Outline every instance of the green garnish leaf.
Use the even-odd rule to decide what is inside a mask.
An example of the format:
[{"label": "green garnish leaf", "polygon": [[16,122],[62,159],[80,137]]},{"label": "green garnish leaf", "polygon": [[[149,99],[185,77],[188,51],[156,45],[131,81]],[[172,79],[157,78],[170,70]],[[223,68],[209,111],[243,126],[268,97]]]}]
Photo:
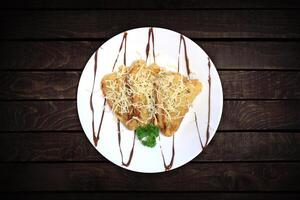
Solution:
[{"label": "green garnish leaf", "polygon": [[148,125],[140,127],[139,126],[136,130],[136,133],[138,138],[142,143],[144,145],[148,147],[154,147],[156,144],[156,137],[158,137],[159,133],[159,128],[156,126],[152,124],[148,124]]}]

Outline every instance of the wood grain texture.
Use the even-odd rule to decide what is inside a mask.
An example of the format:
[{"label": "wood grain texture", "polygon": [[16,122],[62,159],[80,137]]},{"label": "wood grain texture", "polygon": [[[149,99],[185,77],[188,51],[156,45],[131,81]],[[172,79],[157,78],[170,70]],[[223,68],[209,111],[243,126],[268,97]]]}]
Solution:
[{"label": "wood grain texture", "polygon": [[[96,162],[101,161],[106,162],[107,160],[102,156],[98,152],[88,140],[83,132],[37,132],[29,133],[0,133],[0,145],[2,149],[0,152],[0,162],[78,162]],[[212,141],[204,151],[191,162],[225,162],[252,161],[300,161],[300,133],[274,132],[217,132]]]},{"label": "wood grain texture", "polygon": [[[219,71],[225,99],[300,99],[300,72],[263,71]],[[48,72],[4,72],[0,73],[0,99],[50,99],[75,99],[77,94],[77,88],[81,73],[77,71],[59,71],[53,72],[46,71]]]},{"label": "wood grain texture", "polygon": [[199,11],[193,10],[186,10],[181,12],[169,10],[145,10],[141,11],[133,10],[109,10],[97,11],[90,10],[86,11],[4,11],[0,13],[0,22],[3,31],[0,32],[0,38],[12,39],[29,38],[39,39],[54,38],[108,38],[118,33],[132,28],[150,26],[163,27],[175,30],[182,33],[191,38],[299,38],[300,34],[299,22],[300,18],[298,11],[294,10],[277,11],[271,10],[203,10]]},{"label": "wood grain texture", "polygon": [[300,62],[297,55],[300,55],[300,43],[296,42],[248,42],[209,42],[197,41],[197,44],[200,45],[209,56],[217,68],[218,69],[250,69],[287,70],[298,70],[300,67]]},{"label": "wood grain texture", "polygon": [[269,192],[268,193],[264,192],[263,193],[257,192],[254,193],[250,192],[216,192],[218,193],[210,192],[147,192],[91,192],[51,192],[17,192],[19,193],[11,192],[7,192],[9,193],[0,194],[4,199],[9,199],[13,200],[17,199],[46,200],[50,199],[53,200],[87,200],[85,199],[94,200],[109,200],[113,199],[134,200],[141,200],[139,199],[152,200],[154,199],[159,200],[164,200],[172,198],[174,200],[197,200],[201,199],[214,200],[216,199],[223,200],[281,200],[285,198],[293,200],[295,199],[298,200],[300,196],[300,193],[277,192],[273,193]]},{"label": "wood grain texture", "polygon": [[278,98],[287,99],[300,98],[300,72],[287,72],[265,71],[219,71],[219,73],[222,84],[224,94],[224,98],[233,99],[274,99]]},{"label": "wood grain texture", "polygon": [[79,79],[82,72],[57,72],[2,72],[0,75],[0,99],[46,99],[50,98],[55,99],[62,99],[71,98],[75,99],[77,91]]},{"label": "wood grain texture", "polygon": [[[0,104],[0,116],[2,125],[0,127],[0,131],[46,131],[81,130],[81,125],[80,125],[77,113],[76,101],[2,101]],[[223,115],[219,126],[219,130],[284,130],[282,129],[300,130],[300,100],[270,100],[268,101],[224,101]]]},{"label": "wood grain texture", "polygon": [[96,42],[90,42],[86,41],[74,42],[69,41],[65,42],[51,41],[37,41],[33,42],[28,41],[8,42],[2,41],[0,44],[0,69],[3,70],[7,69],[11,70],[20,69],[32,70],[41,69],[83,69],[86,63],[90,57],[103,42],[104,41]]},{"label": "wood grain texture", "polygon": [[75,101],[24,101],[26,102],[18,101],[16,102],[10,101],[8,102],[0,102],[0,108],[1,112],[0,115],[1,123],[0,130],[11,130],[9,131],[17,130],[19,131],[34,130],[81,130],[81,128],[78,117],[76,103]]},{"label": "wood grain texture", "polygon": [[[0,41],[0,70],[15,70],[17,69],[28,70],[68,69],[83,69],[87,61],[97,48],[103,44],[104,40],[100,40],[98,41],[25,41],[11,42]],[[256,41],[248,42],[212,42],[195,40],[195,42],[203,48],[211,58],[218,69],[249,69],[300,70],[300,61],[297,56],[300,54],[300,42],[254,42]]]},{"label": "wood grain texture", "polygon": [[22,1],[11,0],[5,2],[0,5],[0,8],[8,8],[15,9],[13,8],[34,9],[192,9],[215,8],[300,8],[299,4],[297,0],[287,0],[283,1],[279,0],[245,0],[242,2],[238,0],[229,0],[225,1],[211,0],[203,0],[199,1],[195,0],[176,1],[172,0],[164,0],[166,1],[154,0],[150,1],[146,0],[114,0],[113,2],[109,0],[87,0],[83,1],[75,0],[66,0],[62,1],[58,0],[44,0],[40,1],[36,0]]},{"label": "wood grain texture", "polygon": [[218,129],[222,130],[252,130],[285,129],[298,129],[300,124],[300,100],[289,100],[287,101],[225,101],[224,104],[222,119]]},{"label": "wood grain texture", "polygon": [[[300,187],[299,181],[300,175],[299,167],[300,163],[224,163],[220,164],[210,163],[191,163],[172,171],[166,173],[147,174],[128,171],[110,163],[55,163],[51,164],[45,163],[41,163],[27,164],[29,163],[15,164],[0,164],[0,184],[2,185],[0,191],[129,191],[209,191],[298,191]],[[169,183],[177,183],[171,185]]]},{"label": "wood grain texture", "polygon": [[[191,0],[177,2],[152,0],[143,2],[139,1],[117,0],[113,2],[106,0],[67,1],[50,0],[18,2],[11,0],[0,5],[0,132],[0,193],[0,199],[109,199],[113,198],[134,199],[169,199],[207,199],[299,199],[300,157],[300,59],[300,26],[299,3],[295,0],[275,1],[263,0],[227,1],[205,0],[201,1]],[[219,70],[224,90],[224,108],[219,130],[207,148],[191,162],[178,169],[166,173],[152,174],[135,173],[118,167],[109,162],[96,151],[84,134],[78,119],[76,103],[76,92],[81,71],[94,51],[110,37],[123,31],[142,26],[158,26],[173,29],[191,38],[205,50]]]}]

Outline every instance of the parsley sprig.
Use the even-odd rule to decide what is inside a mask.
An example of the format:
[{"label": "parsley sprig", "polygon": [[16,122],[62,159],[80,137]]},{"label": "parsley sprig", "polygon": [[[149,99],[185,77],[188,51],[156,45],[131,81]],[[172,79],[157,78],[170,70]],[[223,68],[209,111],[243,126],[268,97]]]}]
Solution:
[{"label": "parsley sprig", "polygon": [[136,133],[138,138],[142,143],[144,145],[148,147],[154,147],[156,144],[156,137],[158,137],[159,133],[159,128],[156,126],[152,124],[148,124],[148,125],[140,127],[139,126],[136,130]]}]

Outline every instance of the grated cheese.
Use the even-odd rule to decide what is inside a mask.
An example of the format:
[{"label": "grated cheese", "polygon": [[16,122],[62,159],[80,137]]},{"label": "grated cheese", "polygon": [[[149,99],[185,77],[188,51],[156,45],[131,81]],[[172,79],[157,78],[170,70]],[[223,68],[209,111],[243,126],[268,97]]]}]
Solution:
[{"label": "grated cheese", "polygon": [[[188,79],[178,73],[171,72],[159,67],[155,64],[147,66],[145,62],[146,61],[138,60],[129,67],[123,66],[119,67],[118,71],[114,72],[115,80],[105,80],[107,88],[105,98],[112,102],[112,111],[121,115],[130,113],[134,108],[146,112],[147,119],[137,116],[133,116],[129,121],[125,122],[128,123],[132,120],[136,120],[142,124],[148,124],[149,122],[156,121],[156,116],[157,114],[165,116],[168,122],[172,120],[182,118],[178,109],[188,108],[190,105],[187,96],[189,92],[189,88],[186,87],[185,83]],[[136,70],[133,74],[131,70]],[[163,112],[159,113],[160,108]],[[160,103],[156,102],[158,98]]]}]

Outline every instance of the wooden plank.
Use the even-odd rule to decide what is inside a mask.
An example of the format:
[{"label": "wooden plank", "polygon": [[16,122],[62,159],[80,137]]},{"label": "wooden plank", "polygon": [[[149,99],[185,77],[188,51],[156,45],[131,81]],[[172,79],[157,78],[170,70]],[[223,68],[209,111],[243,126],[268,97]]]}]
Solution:
[{"label": "wooden plank", "polygon": [[0,184],[2,185],[0,191],[129,191],[209,191],[299,191],[300,187],[299,179],[300,173],[299,169],[300,163],[196,163],[190,163],[182,167],[167,173],[159,173],[153,174],[137,173],[126,170],[110,163],[55,163],[51,164],[45,163],[37,163],[31,164],[27,163],[17,164],[0,164]]},{"label": "wooden plank", "polygon": [[0,95],[0,99],[37,99],[42,99],[53,98],[57,99],[76,98],[76,92],[80,76],[80,72],[63,72],[57,71],[59,72],[1,72],[0,77],[0,90],[2,90]]},{"label": "wooden plank", "polygon": [[[0,133],[0,145],[3,149],[0,152],[0,161],[5,162],[62,162],[107,161],[92,145],[88,140],[83,132],[38,132],[32,133]],[[204,151],[191,162],[196,162],[249,161],[300,161],[300,133],[274,132],[217,132],[212,141]]]},{"label": "wooden plank", "polygon": [[219,71],[220,76],[222,84],[224,94],[224,98],[233,99],[271,99],[282,98],[282,99],[299,98],[300,96],[300,73],[296,72],[286,72],[264,71]]},{"label": "wooden plank", "polygon": [[0,75],[0,99],[46,99],[50,98],[55,99],[62,99],[71,98],[75,99],[79,80],[81,72],[61,72],[2,72]]},{"label": "wooden plank", "polygon": [[28,101],[24,102],[18,101],[16,102],[11,101],[7,102],[0,102],[0,111],[1,109],[0,117],[2,125],[1,124],[0,131],[10,130],[8,131],[23,131],[36,130],[34,131],[43,130],[81,130],[80,122],[79,121],[77,111],[76,101]]},{"label": "wooden plank", "polygon": [[224,106],[223,110],[222,119],[219,128],[221,130],[256,130],[279,129],[298,129],[300,124],[300,100],[290,100],[288,101],[224,101]]},{"label": "wooden plank", "polygon": [[[48,131],[77,130],[81,130],[77,112],[76,101],[2,101],[0,104],[0,117],[2,125],[0,127],[0,131]],[[287,129],[296,130],[300,130],[300,100],[269,100],[267,101],[224,101],[224,105],[222,119],[218,130],[282,130]]]},{"label": "wooden plank", "polygon": [[269,69],[290,70],[299,69],[300,65],[300,61],[296,58],[300,53],[300,43],[296,42],[230,42],[208,42],[198,41],[197,44],[201,46],[206,52],[210,57],[218,69]]},{"label": "wooden plank", "polygon": [[[219,71],[220,76],[224,92],[224,98],[227,99],[300,99],[300,72],[263,71]],[[62,71],[50,72],[2,72],[0,75],[0,99],[71,99],[76,99],[78,83],[80,78],[81,72],[71,71]]]},{"label": "wooden plank", "polygon": [[93,10],[81,11],[2,11],[0,14],[0,23],[2,27],[0,34],[0,38],[13,39],[29,38],[34,39],[59,38],[107,38],[121,32],[132,28],[150,26],[164,27],[175,30],[182,33],[191,38],[299,38],[300,34],[300,30],[299,25],[300,17],[297,10],[288,10],[284,11],[274,10],[205,10],[198,11],[194,10],[187,10],[180,12],[173,10],[126,10],[122,11],[118,10],[109,10],[97,11]]},{"label": "wooden plank", "polygon": [[23,69],[83,69],[83,68],[90,57],[94,52],[104,41],[96,42],[90,42],[86,41],[74,42],[69,41],[67,42],[47,41],[47,42],[40,41],[36,41],[32,42],[26,41],[8,42],[2,41],[0,44],[0,69],[7,70]]},{"label": "wooden plank", "polygon": [[[69,41],[65,42],[61,41],[24,41],[10,42],[0,41],[0,70],[10,70],[23,69],[27,70],[46,69],[83,69],[86,63],[96,48],[103,44],[103,40],[97,41]],[[300,61],[297,56],[300,54],[300,43],[298,42],[241,42],[218,42],[214,41],[210,42],[195,40],[197,44],[203,48],[211,58],[218,69],[253,69],[296,70],[300,70]]]},{"label": "wooden plank", "polygon": [[2,194],[3,199],[22,199],[41,200],[39,199],[48,200],[70,200],[68,199],[85,200],[87,199],[92,200],[97,200],[126,199],[139,200],[141,199],[150,200],[154,199],[159,200],[171,199],[176,200],[195,200],[204,199],[237,200],[254,200],[252,199],[261,200],[281,200],[285,198],[293,200],[294,199],[299,199],[300,195],[299,193],[279,192],[265,192],[261,193],[257,192],[253,193],[249,192],[238,193],[234,192],[91,192],[54,192],[19,192],[17,193],[11,192]]},{"label": "wooden plank", "polygon": [[207,0],[197,1],[193,0],[177,1],[165,1],[155,0],[149,1],[145,0],[141,1],[133,0],[128,1],[120,0],[114,0],[113,4],[110,0],[90,0],[82,1],[66,0],[62,1],[56,0],[46,0],[40,1],[36,0],[32,0],[24,2],[22,1],[11,0],[1,4],[0,8],[8,8],[15,9],[13,8],[34,9],[192,9],[215,8],[278,8],[299,8],[299,4],[297,0],[288,0],[284,1],[276,0],[244,0],[243,2],[236,0],[223,1],[213,0]]}]

